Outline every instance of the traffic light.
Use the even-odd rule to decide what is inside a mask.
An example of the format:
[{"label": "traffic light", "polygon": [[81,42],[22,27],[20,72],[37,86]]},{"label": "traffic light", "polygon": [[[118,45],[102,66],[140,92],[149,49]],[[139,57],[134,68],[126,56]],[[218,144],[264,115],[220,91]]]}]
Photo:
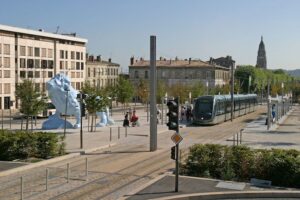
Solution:
[{"label": "traffic light", "polygon": [[172,146],[174,147],[171,147],[171,159],[176,160],[176,146]]},{"label": "traffic light", "polygon": [[169,112],[168,111],[167,115],[169,118],[169,120],[167,124],[169,130],[174,130],[178,132],[179,125],[178,118],[179,107],[178,103],[178,99],[177,98],[174,100],[169,100],[167,103],[168,108]]}]

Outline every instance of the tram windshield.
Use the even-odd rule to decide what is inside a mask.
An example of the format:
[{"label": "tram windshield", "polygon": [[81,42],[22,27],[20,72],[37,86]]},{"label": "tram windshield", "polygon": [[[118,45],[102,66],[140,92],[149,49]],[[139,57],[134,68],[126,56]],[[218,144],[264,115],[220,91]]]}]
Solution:
[{"label": "tram windshield", "polygon": [[199,99],[196,103],[195,107],[195,111],[200,114],[201,113],[210,114],[212,113],[213,105],[213,101],[209,99]]}]

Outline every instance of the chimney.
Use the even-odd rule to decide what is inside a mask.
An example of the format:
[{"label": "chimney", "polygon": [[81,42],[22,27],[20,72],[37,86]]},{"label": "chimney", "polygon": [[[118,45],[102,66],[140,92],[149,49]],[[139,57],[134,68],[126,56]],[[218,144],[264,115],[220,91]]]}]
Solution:
[{"label": "chimney", "polygon": [[111,63],[112,59],[110,58],[109,57],[108,62]]},{"label": "chimney", "polygon": [[89,56],[89,61],[94,61],[94,56],[92,55]]},{"label": "chimney", "polygon": [[86,60],[88,60],[89,56],[87,52],[86,55]]},{"label": "chimney", "polygon": [[140,61],[143,61],[144,60],[142,56],[140,59]]},{"label": "chimney", "polygon": [[189,64],[191,64],[191,58],[189,58]]},{"label": "chimney", "polygon": [[98,55],[97,57],[97,61],[99,61],[100,63],[101,59],[101,55]]},{"label": "chimney", "polygon": [[159,60],[162,61],[163,59],[163,57],[160,57]]},{"label": "chimney", "polygon": [[130,65],[133,65],[134,63],[134,57],[133,55],[130,59]]}]

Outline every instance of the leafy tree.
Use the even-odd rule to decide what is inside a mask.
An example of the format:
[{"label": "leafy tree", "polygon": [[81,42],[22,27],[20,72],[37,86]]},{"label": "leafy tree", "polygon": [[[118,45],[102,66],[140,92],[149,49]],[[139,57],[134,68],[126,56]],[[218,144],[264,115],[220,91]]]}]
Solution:
[{"label": "leafy tree", "polygon": [[133,96],[134,92],[134,88],[131,82],[130,81],[125,79],[121,77],[122,78],[119,78],[117,83],[116,88],[117,97],[119,102],[123,103],[125,110],[125,103],[128,103],[129,101]]},{"label": "leafy tree", "polygon": [[146,103],[149,97],[149,83],[142,79],[141,78],[136,88],[136,95],[141,99],[142,103]]},{"label": "leafy tree", "polygon": [[85,97],[86,108],[88,112],[92,117],[90,126],[91,128],[90,132],[91,131],[93,131],[94,119],[96,112],[103,111],[105,111],[106,106],[108,106],[110,101],[110,100],[103,90],[103,92],[100,91],[101,89],[90,86],[92,85],[88,82],[85,82],[84,87],[83,85],[82,92],[88,95]]},{"label": "leafy tree", "polygon": [[28,131],[29,116],[33,116],[36,115],[41,112],[46,108],[47,104],[46,99],[47,101],[47,99],[43,93],[43,95],[34,87],[34,83],[30,80],[24,80],[23,83],[18,84],[16,87],[16,92],[15,90],[16,97],[20,99],[21,103],[20,112],[24,114],[26,117],[26,131]]},{"label": "leafy tree", "polygon": [[192,98],[196,98],[205,94],[206,92],[206,88],[202,83],[200,80],[199,82],[197,82],[191,85],[190,89],[192,96]]},{"label": "leafy tree", "polygon": [[157,97],[157,102],[161,102],[162,98],[166,97],[165,96],[165,92],[166,94],[167,88],[165,82],[161,80],[158,80],[157,85],[157,89],[156,93]]}]

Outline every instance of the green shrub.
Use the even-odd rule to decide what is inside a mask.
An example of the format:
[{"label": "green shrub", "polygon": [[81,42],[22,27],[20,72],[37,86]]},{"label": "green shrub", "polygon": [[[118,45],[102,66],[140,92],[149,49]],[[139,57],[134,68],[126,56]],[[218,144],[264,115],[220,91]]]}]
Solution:
[{"label": "green shrub", "polygon": [[4,130],[0,132],[0,160],[9,160],[22,159],[26,159],[30,157],[43,158],[43,159],[56,156],[64,153],[64,142],[54,133],[41,132],[37,132],[31,133],[23,131],[18,131],[14,132],[12,131]]},{"label": "green shrub", "polygon": [[210,144],[205,145],[199,144],[191,147],[189,155],[184,164],[181,164],[181,173],[186,175],[210,177],[215,178],[221,178],[227,180],[231,180],[246,181],[252,178],[264,179],[272,181],[272,185],[281,186],[300,187],[300,152],[295,150],[284,150],[280,149],[264,150],[260,149],[258,150],[254,150],[244,146],[236,146],[232,147]]}]

